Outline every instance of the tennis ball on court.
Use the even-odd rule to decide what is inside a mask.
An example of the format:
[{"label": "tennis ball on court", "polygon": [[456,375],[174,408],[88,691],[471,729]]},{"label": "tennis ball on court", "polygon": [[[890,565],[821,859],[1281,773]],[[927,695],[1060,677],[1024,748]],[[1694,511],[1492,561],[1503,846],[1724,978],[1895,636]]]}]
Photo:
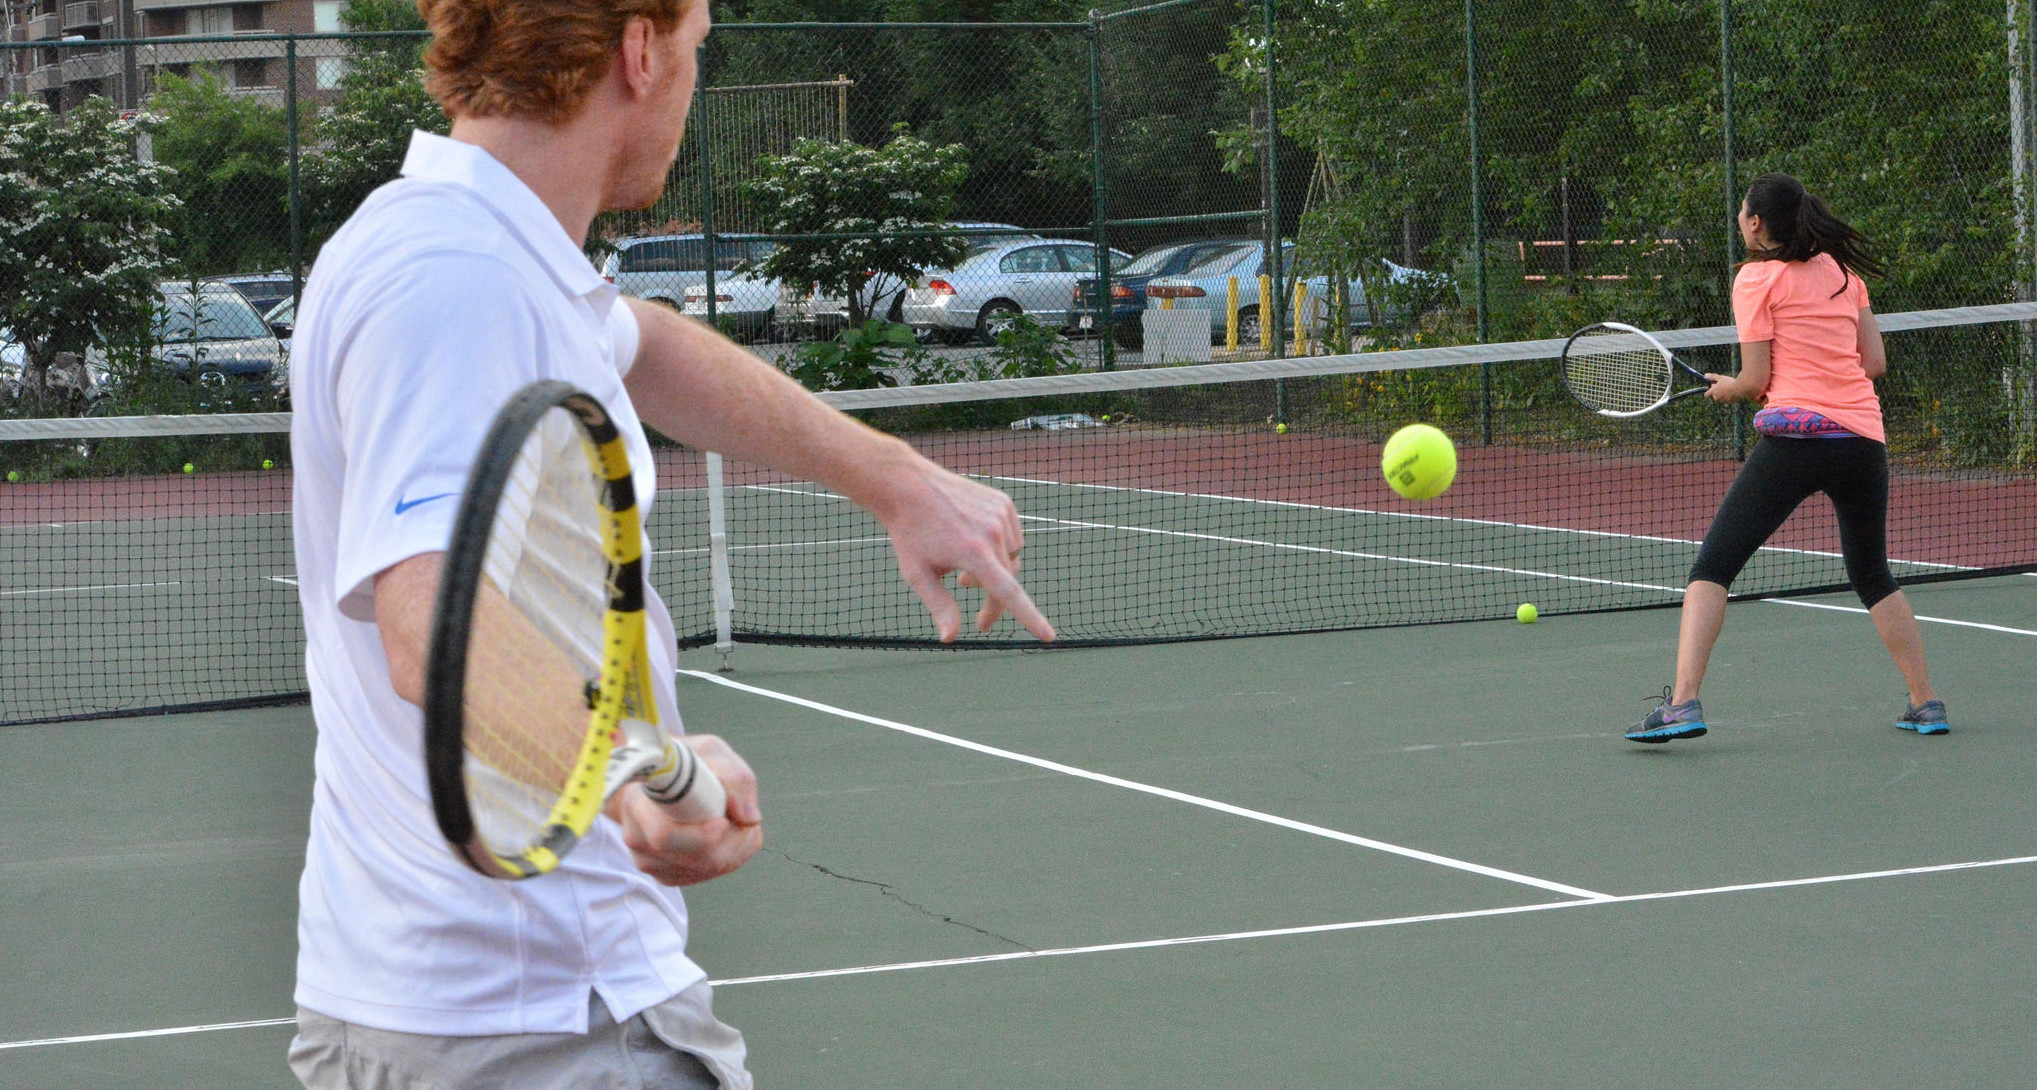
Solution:
[{"label": "tennis ball on court", "polygon": [[1457,463],[1455,448],[1448,436],[1435,427],[1423,424],[1411,424],[1397,431],[1386,443],[1382,459],[1382,470],[1387,481],[1394,491],[1408,499],[1423,500],[1434,498],[1448,489],[1454,479]]},{"label": "tennis ball on court", "polygon": [[1274,430],[1278,434],[1286,434],[1288,430],[1288,426],[1284,423],[1277,423]]},{"label": "tennis ball on court", "polygon": [[1524,603],[1518,606],[1516,613],[1517,620],[1521,623],[1526,624],[1534,623],[1538,618],[1539,614],[1537,607],[1532,603]]},{"label": "tennis ball on court", "polygon": [[266,470],[274,468],[273,460],[268,459],[264,459],[262,463],[262,468]]},{"label": "tennis ball on court", "polygon": [[186,474],[190,474],[195,472],[195,466],[191,463],[185,463],[182,468],[182,472]]}]

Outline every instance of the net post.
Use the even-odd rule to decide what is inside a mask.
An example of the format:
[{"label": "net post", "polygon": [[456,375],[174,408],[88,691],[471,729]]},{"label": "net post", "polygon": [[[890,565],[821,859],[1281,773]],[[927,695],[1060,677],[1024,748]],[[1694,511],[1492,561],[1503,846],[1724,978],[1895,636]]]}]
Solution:
[{"label": "net post", "polygon": [[723,459],[718,453],[710,451],[705,454],[705,463],[709,509],[709,534],[712,598],[715,617],[716,642],[714,646],[721,659],[720,672],[728,672],[733,649],[732,628],[733,597],[727,531]]}]

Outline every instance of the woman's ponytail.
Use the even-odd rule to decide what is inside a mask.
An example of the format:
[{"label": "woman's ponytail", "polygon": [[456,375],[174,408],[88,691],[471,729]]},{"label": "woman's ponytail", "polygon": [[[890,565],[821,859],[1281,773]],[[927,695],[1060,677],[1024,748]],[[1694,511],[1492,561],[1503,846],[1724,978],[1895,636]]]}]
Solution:
[{"label": "woman's ponytail", "polygon": [[1746,196],[1747,211],[1761,219],[1773,246],[1752,256],[1758,260],[1805,261],[1819,253],[1830,254],[1842,268],[1860,276],[1884,276],[1886,265],[1870,252],[1868,240],[1862,233],[1834,215],[1820,198],[1808,192],[1798,179],[1784,173],[1768,173],[1755,178]]}]

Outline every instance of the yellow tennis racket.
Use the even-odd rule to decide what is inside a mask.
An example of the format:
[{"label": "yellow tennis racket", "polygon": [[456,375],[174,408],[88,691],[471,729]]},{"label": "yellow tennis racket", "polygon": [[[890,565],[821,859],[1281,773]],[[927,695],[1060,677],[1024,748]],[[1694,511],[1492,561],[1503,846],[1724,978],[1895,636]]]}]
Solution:
[{"label": "yellow tennis racket", "polygon": [[441,832],[467,863],[486,876],[520,880],[552,871],[582,838],[613,793],[637,780],[681,822],[722,817],[727,797],[712,771],[659,725],[649,682],[644,616],[643,537],[627,450],[612,419],[598,400],[566,383],[545,381],[522,388],[496,416],[470,472],[444,562],[432,626],[425,687],[425,755],[432,802]]}]

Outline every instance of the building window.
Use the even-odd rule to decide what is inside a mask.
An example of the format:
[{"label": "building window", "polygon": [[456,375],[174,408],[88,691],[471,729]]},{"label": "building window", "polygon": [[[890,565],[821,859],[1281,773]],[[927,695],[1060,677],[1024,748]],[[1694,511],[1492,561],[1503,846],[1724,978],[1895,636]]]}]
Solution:
[{"label": "building window", "polygon": [[229,5],[222,5],[189,9],[187,15],[187,33],[193,35],[218,36],[233,34],[233,8]]},{"label": "building window", "polygon": [[315,74],[317,90],[333,90],[340,87],[342,79],[348,71],[348,59],[343,57],[321,57],[316,59]]},{"label": "building window", "polygon": [[244,88],[254,88],[272,86],[267,77],[267,62],[259,59],[233,61],[233,86]]},{"label": "building window", "polygon": [[345,0],[314,0],[313,6],[314,24],[314,33],[335,33],[343,30],[340,16],[345,5]]}]

